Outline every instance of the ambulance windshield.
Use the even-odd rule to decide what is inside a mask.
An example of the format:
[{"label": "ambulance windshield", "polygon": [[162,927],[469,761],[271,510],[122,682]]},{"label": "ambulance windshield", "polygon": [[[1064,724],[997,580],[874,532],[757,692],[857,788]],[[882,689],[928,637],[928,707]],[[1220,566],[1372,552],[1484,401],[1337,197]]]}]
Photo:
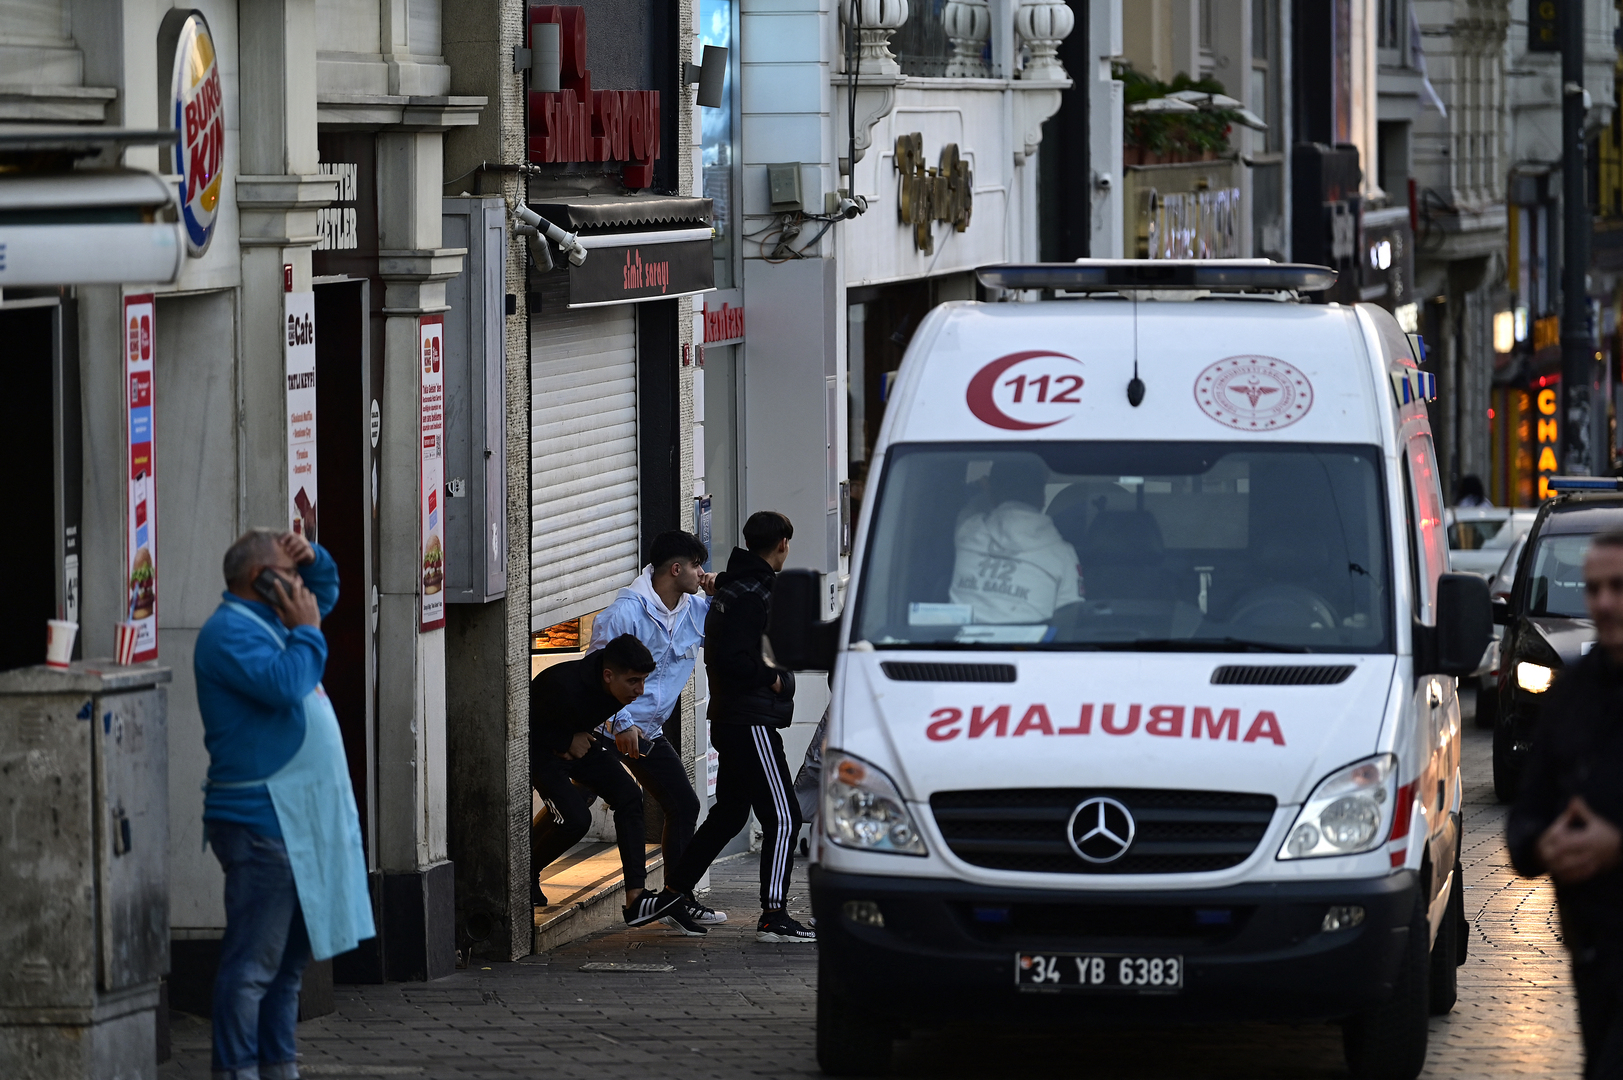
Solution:
[{"label": "ambulance windshield", "polygon": [[1316,444],[1034,442],[1017,444],[898,445],[890,449],[869,535],[853,640],[867,640],[877,647],[1022,648],[1224,651],[1383,652],[1392,648],[1387,540],[1379,452],[1375,447]]}]

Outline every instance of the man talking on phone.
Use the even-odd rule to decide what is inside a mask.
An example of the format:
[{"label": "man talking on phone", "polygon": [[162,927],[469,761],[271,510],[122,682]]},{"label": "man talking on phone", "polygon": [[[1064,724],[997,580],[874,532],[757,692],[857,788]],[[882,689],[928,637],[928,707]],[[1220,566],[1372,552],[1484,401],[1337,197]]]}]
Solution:
[{"label": "man talking on phone", "polygon": [[213,1076],[218,1080],[283,1080],[297,1076],[295,1033],[302,973],[308,961],[328,959],[375,935],[355,801],[337,718],[320,682],[329,651],[319,623],[339,599],[338,569],[330,554],[297,534],[254,528],[235,541],[225,555],[223,601],[199,632],[194,655],[196,690],[210,762],[204,807],[205,834],[224,870],[225,927],[213,1000]]},{"label": "man talking on phone", "polygon": [[1580,1028],[1585,1050],[1585,1078],[1623,1080],[1623,614],[1623,530],[1598,534],[1592,541],[1583,568],[1587,605],[1597,636],[1596,647],[1560,672],[1543,705],[1531,752],[1507,826],[1509,852],[1517,873],[1530,877],[1548,872],[1554,881],[1564,943],[1570,953]]},{"label": "man talking on phone", "polygon": [[[679,751],[665,733],[665,726],[676,718],[681,696],[696,666],[716,577],[703,571],[709,552],[698,538],[682,530],[659,533],[650,544],[649,563],[630,586],[621,589],[615,601],[593,619],[589,656],[620,634],[632,634],[647,647],[657,666],[646,682],[643,694],[619,711],[607,725],[627,768],[663,811],[662,852],[666,867],[676,866],[694,835],[700,806]],[[704,926],[724,923],[727,916],[689,897],[684,906],[690,919]],[[679,921],[667,915],[666,922],[686,931]]]}]

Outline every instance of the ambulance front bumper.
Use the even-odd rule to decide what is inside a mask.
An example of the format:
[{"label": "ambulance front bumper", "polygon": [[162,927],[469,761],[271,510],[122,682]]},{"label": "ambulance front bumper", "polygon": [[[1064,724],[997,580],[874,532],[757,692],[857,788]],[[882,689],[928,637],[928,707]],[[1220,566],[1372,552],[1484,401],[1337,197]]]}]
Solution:
[{"label": "ambulance front bumper", "polygon": [[[924,1027],[958,1019],[1006,1022],[1075,1022],[1079,1020],[1321,1020],[1341,1018],[1390,997],[1400,967],[1416,902],[1418,875],[1410,870],[1370,879],[1243,884],[1216,889],[1058,892],[975,885],[948,879],[905,878],[835,872],[813,865],[810,878],[824,988],[890,1022]],[[1016,968],[1020,954],[1180,957],[1184,974],[1181,988],[1151,992],[1070,990],[1046,994],[1017,987]],[[1330,908],[1362,910],[1361,921],[1349,928],[1324,930]]]}]

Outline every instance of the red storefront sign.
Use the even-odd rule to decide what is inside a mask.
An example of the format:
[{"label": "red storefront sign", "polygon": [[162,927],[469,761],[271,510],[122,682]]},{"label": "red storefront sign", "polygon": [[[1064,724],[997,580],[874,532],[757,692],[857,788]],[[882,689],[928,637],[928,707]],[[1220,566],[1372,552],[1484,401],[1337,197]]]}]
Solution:
[{"label": "red storefront sign", "polygon": [[559,23],[560,91],[529,93],[531,125],[529,160],[536,163],[583,162],[625,162],[621,177],[627,188],[646,188],[653,183],[653,162],[660,157],[660,95],[658,91],[592,90],[590,72],[586,67],[586,23],[584,7],[533,4],[529,9],[529,24]]}]

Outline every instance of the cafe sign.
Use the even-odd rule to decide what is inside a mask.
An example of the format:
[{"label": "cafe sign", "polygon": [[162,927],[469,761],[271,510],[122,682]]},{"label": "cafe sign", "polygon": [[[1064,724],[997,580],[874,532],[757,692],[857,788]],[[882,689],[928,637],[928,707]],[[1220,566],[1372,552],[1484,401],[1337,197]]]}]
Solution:
[{"label": "cafe sign", "polygon": [[200,257],[208,250],[214,232],[222,193],[224,162],[224,107],[218,59],[208,24],[201,12],[176,9],[167,14],[160,29],[160,64],[165,57],[171,59],[166,70],[160,69],[160,79],[168,78],[167,94],[169,115],[165,119],[180,136],[173,149],[173,171],[179,178],[181,213],[189,256]]}]

